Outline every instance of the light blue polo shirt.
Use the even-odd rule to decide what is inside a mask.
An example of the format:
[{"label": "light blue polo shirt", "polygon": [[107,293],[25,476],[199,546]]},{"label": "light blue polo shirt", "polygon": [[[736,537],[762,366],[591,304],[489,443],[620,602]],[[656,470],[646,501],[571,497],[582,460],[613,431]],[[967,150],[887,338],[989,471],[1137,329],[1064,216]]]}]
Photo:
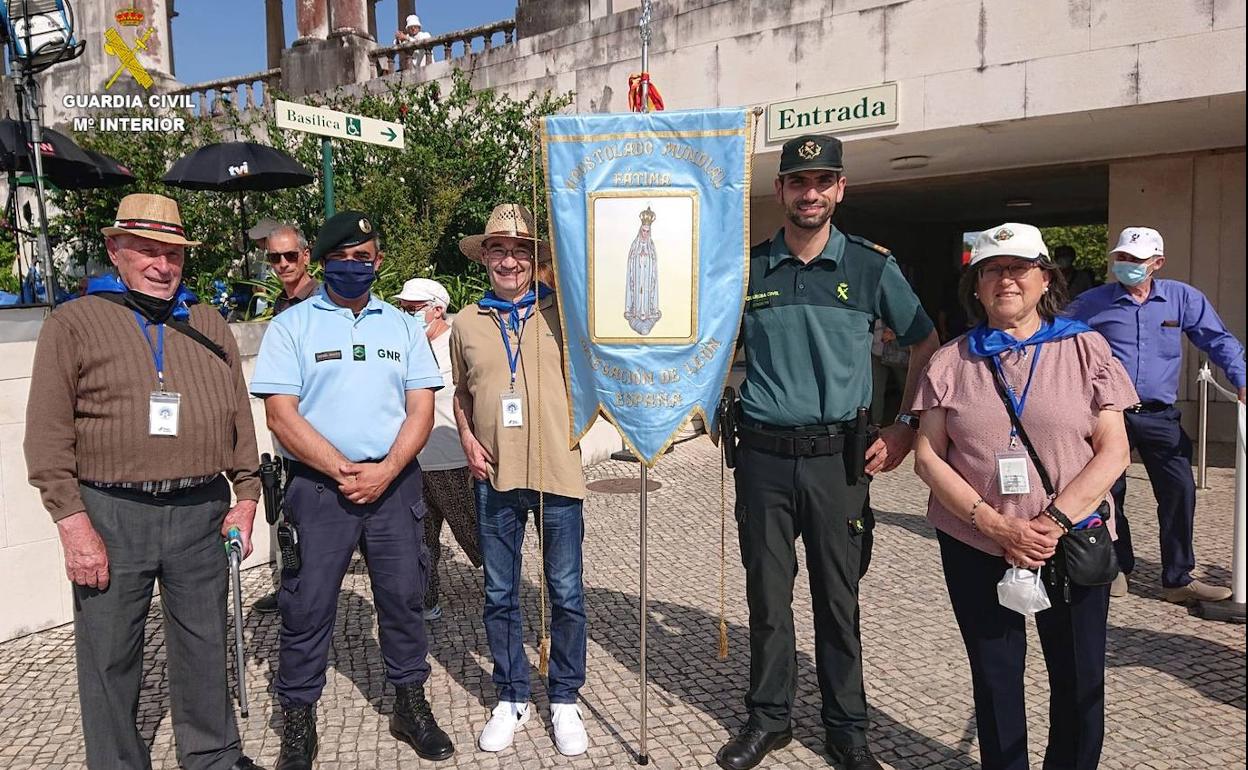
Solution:
[{"label": "light blue polo shirt", "polygon": [[443,381],[426,336],[411,317],[374,296],[357,318],[350,309],[333,304],[324,291],[274,317],[263,339],[249,390],[254,396],[289,395],[299,396],[299,413],[349,461],[376,460],[387,455],[406,417],[406,390],[442,388]]}]

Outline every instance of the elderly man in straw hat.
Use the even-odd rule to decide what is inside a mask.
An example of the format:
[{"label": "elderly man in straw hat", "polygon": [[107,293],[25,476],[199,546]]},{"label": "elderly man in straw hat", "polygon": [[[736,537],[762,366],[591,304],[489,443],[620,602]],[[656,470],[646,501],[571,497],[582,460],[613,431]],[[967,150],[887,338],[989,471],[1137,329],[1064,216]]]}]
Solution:
[{"label": "elderly man in straw hat", "polygon": [[[43,325],[36,349],[28,407],[25,447],[29,476],[57,527],[73,587],[78,683],[88,767],[111,770],[151,768],[149,750],[135,723],[143,674],[144,623],[157,580],[161,587],[173,724],[180,766],[193,770],[252,770],[258,766],[242,754],[228,689],[226,652],[227,570],[221,539],[232,526],[240,529],[247,554],[260,489],[254,427],[235,340],[217,310],[203,305],[182,285],[186,247],[200,244],[186,238],[176,202],[161,195],[135,194],[122,199],[113,226],[102,229],[116,275],[90,281],[86,298],[59,306]],[[231,505],[231,484],[238,502]]]},{"label": "elderly man in straw hat", "polygon": [[551,259],[547,244],[537,239],[531,212],[518,204],[502,204],[493,210],[482,234],[466,237],[459,243],[463,254],[485,266],[492,289],[477,303],[461,309],[452,330],[451,345],[456,421],[470,471],[475,480],[485,583],[484,623],[494,664],[493,679],[499,700],[477,743],[483,751],[501,751],[512,743],[515,731],[531,718],[529,669],[519,604],[522,544],[531,513],[543,548],[537,549],[551,597],[550,639],[546,637],[544,595],[542,601],[539,653],[541,674],[548,667],[548,692],[556,747],[564,755],[578,755],[587,749],[587,737],[576,699],[585,680],[586,620],[582,579],[583,501],[585,490],[579,447],[569,447],[569,411],[564,378],[562,329],[552,290],[534,280],[535,263]]}]

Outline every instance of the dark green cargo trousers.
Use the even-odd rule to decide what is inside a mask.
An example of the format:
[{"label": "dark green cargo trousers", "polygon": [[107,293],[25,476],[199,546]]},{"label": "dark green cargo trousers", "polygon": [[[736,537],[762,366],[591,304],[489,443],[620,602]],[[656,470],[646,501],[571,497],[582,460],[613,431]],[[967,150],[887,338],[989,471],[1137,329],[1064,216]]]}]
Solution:
[{"label": "dark green cargo trousers", "polygon": [[830,742],[843,746],[865,745],[868,718],[863,683],[859,629],[858,586],[864,555],[864,511],[867,502],[868,481],[849,485],[842,454],[790,458],[741,445],[735,471],[737,524],[750,614],[750,685],[746,697],[750,726],[769,731],[788,729],[797,680],[796,646],[792,608],[793,588],[798,569],[795,541],[800,535],[804,544],[812,596],[816,643],[816,669],[822,697],[822,719]]}]

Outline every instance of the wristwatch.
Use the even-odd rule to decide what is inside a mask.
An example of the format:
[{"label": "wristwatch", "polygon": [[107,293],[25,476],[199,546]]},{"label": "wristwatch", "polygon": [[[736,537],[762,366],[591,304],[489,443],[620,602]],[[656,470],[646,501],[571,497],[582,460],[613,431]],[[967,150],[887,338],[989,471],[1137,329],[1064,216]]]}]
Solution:
[{"label": "wristwatch", "polygon": [[903,424],[915,431],[919,430],[920,420],[919,415],[911,413],[902,413],[897,416],[896,422]]}]

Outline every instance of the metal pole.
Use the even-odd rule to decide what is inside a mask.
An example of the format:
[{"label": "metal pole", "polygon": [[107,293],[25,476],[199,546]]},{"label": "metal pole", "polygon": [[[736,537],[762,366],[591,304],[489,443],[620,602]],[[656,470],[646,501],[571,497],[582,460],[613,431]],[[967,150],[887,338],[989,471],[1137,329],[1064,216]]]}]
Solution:
[{"label": "metal pole", "polygon": [[[638,764],[649,765],[648,746],[648,686],[647,663],[648,587],[647,579],[648,501],[648,470],[645,460],[639,456],[641,469],[640,476],[640,678],[640,736]],[[648,72],[649,48],[651,37],[650,25],[652,14],[652,0],[643,0],[639,23],[641,42],[641,58],[642,80],[641,101],[643,114],[650,112]]]},{"label": "metal pole", "polygon": [[41,100],[38,83],[27,67],[22,68],[23,89],[29,97],[22,101],[30,122],[32,148],[34,161],[34,177],[39,223],[36,237],[38,260],[42,270],[47,304],[52,309],[55,305],[55,286],[52,259],[47,230],[47,216],[43,183],[43,167],[41,147],[42,133],[40,118]]},{"label": "metal pole", "polygon": [[1208,489],[1207,478],[1207,447],[1209,386],[1206,378],[1209,368],[1207,361],[1201,365],[1201,375],[1198,379],[1199,398],[1198,402],[1199,412],[1197,458],[1197,489]]},{"label": "metal pole", "polygon": [[331,140],[327,137],[321,137],[321,149],[323,172],[324,211],[326,220],[335,215],[333,157]]},{"label": "metal pole", "polygon": [[1223,387],[1211,379],[1211,373],[1202,367],[1201,380],[1234,402],[1236,409],[1235,491],[1233,535],[1232,576],[1232,594],[1230,600],[1217,602],[1200,602],[1198,609],[1199,614],[1206,619],[1243,624],[1246,618],[1245,601],[1248,596],[1248,576],[1246,570],[1248,559],[1248,522],[1245,517],[1248,504],[1248,490],[1245,485],[1248,474],[1248,462],[1245,457],[1246,425],[1246,408],[1244,403],[1238,400],[1238,393]]}]

